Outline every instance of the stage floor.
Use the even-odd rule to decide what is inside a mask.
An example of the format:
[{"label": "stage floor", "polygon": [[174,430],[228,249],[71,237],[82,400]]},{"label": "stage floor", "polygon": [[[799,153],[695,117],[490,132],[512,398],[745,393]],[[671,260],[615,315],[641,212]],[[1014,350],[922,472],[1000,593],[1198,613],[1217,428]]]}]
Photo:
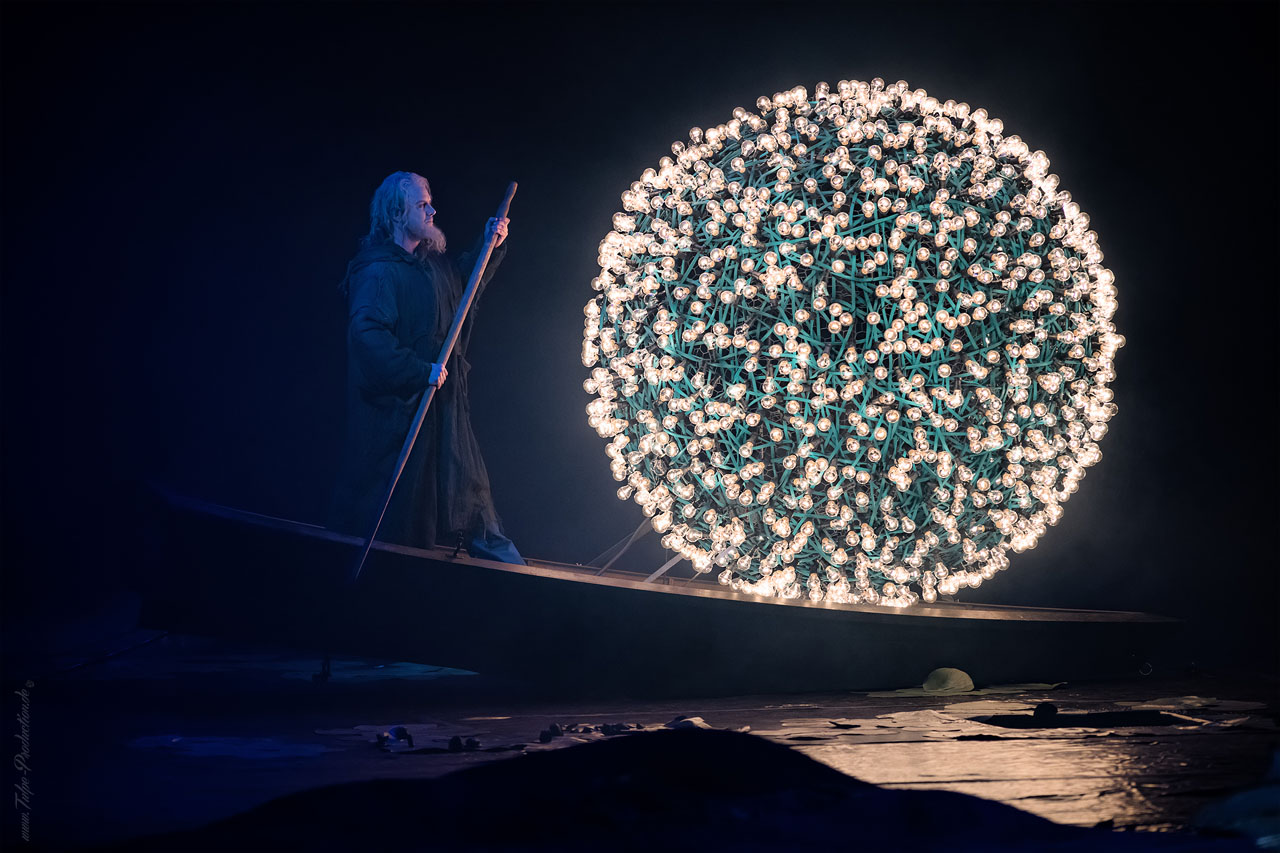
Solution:
[{"label": "stage floor", "polygon": [[[483,675],[413,664],[336,658],[328,683],[313,683],[319,660],[292,652],[136,630],[85,659],[56,660],[27,687],[33,744],[31,842],[47,847],[116,841],[148,834],[194,828],[292,792],[329,784],[361,780],[439,777],[460,769],[614,737],[619,723],[628,731],[703,726],[758,734],[868,783],[900,790],[940,789],[998,801],[1061,824],[1153,832],[1185,830],[1204,807],[1263,781],[1278,744],[1276,683],[1197,677],[1154,677],[1119,683],[1045,685],[940,696],[905,692],[733,697],[697,701],[591,700],[539,696],[534,672],[527,684],[495,681]],[[1051,729],[1006,728],[973,719],[998,714],[1029,714],[1039,703],[1052,702],[1060,713],[1125,711],[1152,700],[1172,698],[1173,725],[1104,725]],[[377,740],[400,725],[412,739]],[[563,733],[542,743],[555,723]]]}]

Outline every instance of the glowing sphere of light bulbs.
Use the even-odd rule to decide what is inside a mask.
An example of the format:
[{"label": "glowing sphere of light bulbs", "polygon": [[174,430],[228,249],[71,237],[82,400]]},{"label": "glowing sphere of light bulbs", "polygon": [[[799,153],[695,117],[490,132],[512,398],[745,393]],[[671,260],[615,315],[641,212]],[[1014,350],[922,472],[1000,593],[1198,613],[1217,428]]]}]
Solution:
[{"label": "glowing sphere of light bulbs", "polygon": [[638,502],[667,547],[738,591],[791,598],[904,606],[977,585],[1008,565],[1008,552],[1032,548],[1100,455],[1098,445],[1116,408],[1108,384],[1114,379],[1116,290],[1088,218],[1048,171],[1049,161],[980,109],[877,80],[780,92],[706,131],[696,128],[622,195],[623,209],[600,245],[596,294],[587,305],[583,348],[589,423],[603,437],[620,498]]}]

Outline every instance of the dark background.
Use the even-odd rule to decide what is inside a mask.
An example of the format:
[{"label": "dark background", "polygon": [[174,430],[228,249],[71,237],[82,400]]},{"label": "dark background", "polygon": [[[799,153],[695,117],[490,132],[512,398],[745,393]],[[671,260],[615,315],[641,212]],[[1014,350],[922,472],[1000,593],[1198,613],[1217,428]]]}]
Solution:
[{"label": "dark background", "polygon": [[[635,528],[639,508],[617,501],[600,439],[586,426],[579,347],[597,248],[625,187],[692,127],[724,122],[734,107],[797,84],[882,77],[982,107],[1047,156],[1092,221],[1119,289],[1118,417],[1063,521],[1000,577],[962,599],[1015,604],[1140,609],[1189,618],[1196,640],[1186,659],[1275,670],[1277,604],[1276,209],[1277,7],[1273,4],[801,4],[561,5],[3,4],[3,355],[3,565],[6,632],[16,633],[86,614],[121,587],[137,545],[139,486],[153,480],[198,497],[301,520],[321,521],[342,433],[343,310],[335,288],[366,224],[368,196],[389,171],[416,170],[431,179],[440,224],[458,248],[470,243],[512,179],[519,180],[507,260],[481,305],[471,355],[474,420],[508,532],[526,555],[583,563]],[[628,558],[637,570],[665,561],[652,536]]]}]

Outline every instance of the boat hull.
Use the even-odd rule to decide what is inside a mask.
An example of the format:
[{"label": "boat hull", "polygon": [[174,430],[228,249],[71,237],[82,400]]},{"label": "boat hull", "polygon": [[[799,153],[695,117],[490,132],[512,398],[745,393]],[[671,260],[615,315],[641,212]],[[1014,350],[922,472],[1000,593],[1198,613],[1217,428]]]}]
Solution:
[{"label": "boat hull", "polygon": [[655,582],[551,562],[514,566],[433,550],[375,543],[358,584],[346,583],[359,540],[311,526],[167,495],[159,497],[151,517],[139,581],[145,625],[183,632],[275,642],[301,648],[424,662],[526,680],[541,686],[587,693],[642,695],[709,695],[846,690],[919,685],[928,672],[943,665],[964,669],[978,684],[1094,679],[1133,676],[1178,623],[1148,614],[943,604],[899,610],[765,599],[692,582]]}]

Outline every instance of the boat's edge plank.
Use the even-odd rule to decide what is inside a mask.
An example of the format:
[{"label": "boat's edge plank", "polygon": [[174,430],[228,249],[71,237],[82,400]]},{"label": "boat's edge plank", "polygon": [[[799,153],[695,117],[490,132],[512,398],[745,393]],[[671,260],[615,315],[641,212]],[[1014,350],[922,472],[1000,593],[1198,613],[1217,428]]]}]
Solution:
[{"label": "boat's edge plank", "polygon": [[[1161,615],[1130,611],[1115,611],[940,602],[904,608],[888,608],[871,605],[788,600],[750,595],[708,585],[653,583],[612,575],[598,575],[594,567],[536,559],[523,566],[504,563],[454,553],[446,548],[418,548],[375,540],[372,549],[443,563],[456,563],[505,572],[654,593],[740,601],[748,605],[795,607],[853,613],[878,619],[957,619],[995,621],[1173,623],[1180,621]],[[230,520],[357,547],[363,543],[358,537],[329,530],[320,526],[203,501],[157,486],[156,490],[171,506],[191,512],[215,515]]]}]

